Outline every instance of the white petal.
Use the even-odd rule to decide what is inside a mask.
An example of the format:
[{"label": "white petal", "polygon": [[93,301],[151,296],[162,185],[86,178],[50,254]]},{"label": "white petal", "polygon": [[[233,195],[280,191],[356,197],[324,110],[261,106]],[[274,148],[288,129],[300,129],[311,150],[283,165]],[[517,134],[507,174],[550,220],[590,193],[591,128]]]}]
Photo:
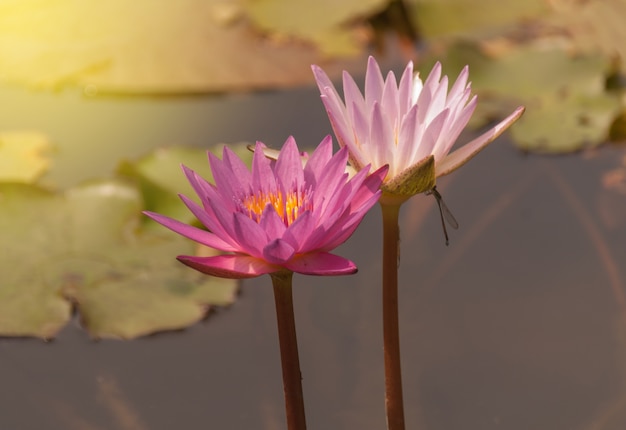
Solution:
[{"label": "white petal", "polygon": [[396,130],[399,125],[399,118],[398,114],[399,110],[399,103],[397,82],[393,73],[389,71],[383,90],[382,97],[380,102],[381,108],[387,121],[390,122],[390,126]]},{"label": "white petal", "polygon": [[494,140],[516,121],[523,113],[525,109],[523,106],[520,106],[510,115],[494,127],[475,139],[453,152],[436,164],[436,170],[437,177],[447,175],[460,167],[472,158],[486,146]]},{"label": "white petal", "polygon": [[399,112],[398,114],[399,118],[403,118],[412,106],[412,102],[413,64],[412,62],[409,62],[406,67],[402,75],[398,88]]},{"label": "white petal", "polygon": [[417,110],[419,109],[418,105],[413,105],[406,115],[403,118],[399,133],[398,146],[395,152],[394,161],[393,165],[395,169],[389,171],[389,177],[393,177],[411,165],[413,148],[418,143],[414,139],[418,125],[417,122]]},{"label": "white petal", "polygon": [[447,155],[454,145],[458,137],[466,126],[470,119],[477,105],[477,98],[475,95],[465,108],[461,112],[456,114],[456,117],[452,119],[448,127],[448,130],[445,142],[440,153],[438,152],[439,160],[443,159]]},{"label": "white petal", "polygon": [[317,84],[321,94],[328,94],[332,95],[332,98],[341,102],[342,105],[342,100],[335,88],[334,85],[328,76],[320,67],[316,65],[312,65],[311,67]]},{"label": "white petal", "polygon": [[376,169],[392,161],[392,150],[395,145],[394,144],[393,132],[389,123],[383,115],[381,107],[378,103],[374,103],[370,125],[370,139],[368,151],[373,157],[371,160],[373,168]]},{"label": "white petal", "polygon": [[[469,69],[467,64],[462,70],[456,80],[448,94],[448,99],[451,103],[460,95],[465,91],[469,74]],[[450,104],[447,105],[450,106]]]},{"label": "white petal", "polygon": [[355,107],[352,110],[353,116],[350,120],[352,124],[350,144],[347,145],[352,157],[358,164],[357,168],[361,168],[371,162],[371,155],[369,142],[370,138],[370,124],[366,116],[366,114]]},{"label": "white petal", "polygon": [[429,123],[437,116],[443,111],[446,106],[446,101],[448,81],[447,76],[444,76],[441,80],[440,85],[434,88],[434,93],[432,93],[432,97],[427,107],[427,111],[425,115],[424,122]]},{"label": "white petal", "polygon": [[420,96],[423,89],[423,83],[421,79],[420,80],[419,72],[416,72],[415,76],[414,76],[411,95],[411,103],[412,105],[416,104]]},{"label": "white petal", "polygon": [[372,109],[373,105],[375,101],[380,101],[381,99],[384,83],[381,71],[378,64],[374,58],[375,57],[369,56],[365,80],[365,100],[368,110]]},{"label": "white petal", "polygon": [[419,160],[435,153],[437,141],[438,142],[442,133],[445,133],[445,125],[450,112],[447,108],[437,115],[425,130],[421,140],[419,143],[419,147],[415,157],[415,159]]},{"label": "white petal", "polygon": [[441,72],[442,68],[440,63],[438,61],[434,66],[424,83],[424,87],[422,92],[427,92],[431,96],[435,93],[436,89],[439,85],[439,82],[441,78]]},{"label": "white petal", "polygon": [[344,139],[350,139],[350,128],[349,120],[346,116],[346,110],[342,101],[336,98],[330,88],[326,87],[322,93],[321,99],[325,107],[334,131],[337,135],[340,146],[345,144]]}]

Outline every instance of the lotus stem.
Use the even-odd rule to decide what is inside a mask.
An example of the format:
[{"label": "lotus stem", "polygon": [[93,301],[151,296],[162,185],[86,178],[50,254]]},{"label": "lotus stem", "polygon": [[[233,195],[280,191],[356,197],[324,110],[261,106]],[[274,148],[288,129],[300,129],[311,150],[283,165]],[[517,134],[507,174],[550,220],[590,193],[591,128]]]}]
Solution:
[{"label": "lotus stem", "polygon": [[383,277],[382,284],[383,320],[384,361],[385,373],[385,401],[388,430],[405,430],[402,386],[399,329],[398,312],[398,274],[399,252],[399,216],[400,204],[381,204],[383,223]]},{"label": "lotus stem", "polygon": [[293,272],[283,271],[271,274],[274,292],[282,369],[287,425],[288,430],[306,430],[306,424],[299,359],[293,307],[292,288],[292,282]]}]

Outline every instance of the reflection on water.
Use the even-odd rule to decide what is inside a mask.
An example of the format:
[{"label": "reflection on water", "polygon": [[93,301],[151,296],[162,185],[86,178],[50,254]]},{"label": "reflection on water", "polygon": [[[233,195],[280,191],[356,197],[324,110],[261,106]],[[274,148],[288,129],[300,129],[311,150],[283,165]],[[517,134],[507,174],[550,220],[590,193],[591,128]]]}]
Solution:
[{"label": "reflection on water", "polygon": [[[439,215],[433,198],[419,195],[403,206],[400,278],[401,329],[407,428],[442,430],[527,429],[619,430],[626,427],[626,307],[624,298],[626,255],[626,197],[618,187],[604,187],[604,174],[620,167],[623,150],[607,147],[587,157],[581,155],[547,158],[521,155],[503,138],[462,169],[437,184],[462,227],[450,232],[450,247],[442,239]],[[182,332],[157,335],[130,342],[92,341],[75,325],[68,326],[55,341],[0,339],[0,429],[27,429],[279,429],[284,428],[281,379],[271,284],[268,276],[243,282],[241,298],[230,309],[217,311],[208,320]],[[312,147],[330,130],[313,87],[293,93],[182,100],[86,100],[11,92],[15,103],[45,100],[33,111],[0,112],[1,129],[27,125],[52,135],[62,149],[93,136],[100,143],[78,152],[86,165],[99,165],[99,174],[112,170],[116,158],[105,154],[106,142],[124,142],[128,135],[138,142],[132,155],[161,144],[187,142],[195,144],[261,139],[278,145],[290,134]],[[379,281],[380,215],[375,208],[340,253],[356,261],[361,270],[354,276],[338,278],[295,277],[295,301],[309,429],[384,429],[382,346]],[[79,127],[63,114],[63,103],[82,108]],[[64,185],[78,178],[56,172],[48,179]],[[61,150],[57,166],[76,166]],[[222,111],[233,121],[212,121],[213,113]]]}]

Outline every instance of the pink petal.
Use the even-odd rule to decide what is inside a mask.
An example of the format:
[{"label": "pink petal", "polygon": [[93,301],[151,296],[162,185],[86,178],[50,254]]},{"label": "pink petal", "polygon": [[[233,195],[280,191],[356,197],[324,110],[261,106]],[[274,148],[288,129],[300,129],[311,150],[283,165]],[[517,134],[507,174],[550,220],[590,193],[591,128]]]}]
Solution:
[{"label": "pink petal", "polygon": [[212,233],[195,227],[181,222],[163,215],[148,211],[144,211],[143,213],[155,221],[173,231],[181,235],[206,246],[223,251],[235,251],[236,249],[216,235]]},{"label": "pink petal", "polygon": [[257,142],[255,146],[255,150],[253,154],[252,171],[252,193],[256,194],[258,191],[268,192],[272,192],[276,191],[277,187],[275,179],[275,175],[271,167],[271,161],[267,158],[265,156],[263,152],[263,145],[261,142]]},{"label": "pink petal", "polygon": [[208,199],[218,195],[213,185],[210,184],[205,180],[195,173],[196,172],[183,165],[181,165],[183,171],[188,181],[204,205],[208,204]]},{"label": "pink petal", "polygon": [[276,272],[283,269],[281,267],[270,264],[261,259],[256,258],[246,255],[224,255],[208,257],[201,257],[180,255],[176,258],[184,264],[192,268],[208,275],[224,278],[231,278],[238,279],[256,277],[265,274]]},{"label": "pink petal", "polygon": [[285,189],[285,191],[296,189],[304,183],[304,178],[301,157],[295,140],[291,135],[283,146],[280,152],[274,169],[275,175],[279,180]]},{"label": "pink petal", "polygon": [[352,200],[355,194],[361,190],[361,186],[369,171],[369,166],[356,173],[349,181],[339,185],[326,204],[325,213],[317,212],[324,223],[328,222],[329,215],[331,218],[333,213],[341,214],[352,205]]},{"label": "pink petal", "polygon": [[222,151],[222,161],[227,166],[230,171],[232,176],[237,179],[239,185],[244,191],[248,191],[250,189],[252,182],[252,176],[248,167],[227,145],[224,145],[224,149]]},{"label": "pink petal", "polygon": [[234,238],[242,247],[241,252],[260,258],[262,255],[262,251],[268,242],[267,233],[261,228],[259,224],[243,213],[233,213],[233,222],[235,235]]},{"label": "pink petal", "polygon": [[315,251],[325,247],[325,246],[328,241],[328,227],[320,225],[315,227],[300,245],[301,253],[315,252]]},{"label": "pink petal", "polygon": [[315,185],[325,173],[323,169],[332,157],[332,137],[328,134],[309,157],[304,168],[304,177],[307,184]]},{"label": "pink petal", "polygon": [[[369,205],[368,209],[375,204],[378,199],[381,184],[386,176],[388,171],[388,166],[384,166],[367,176],[359,187],[357,191],[351,198],[350,202],[352,208],[360,208]],[[374,202],[370,204],[370,199],[374,199]]]},{"label": "pink petal", "polygon": [[[233,174],[228,165],[225,163],[212,153],[208,153],[209,162],[215,185],[216,190],[221,194],[236,195],[243,193],[241,184]],[[189,169],[189,173],[186,169],[185,173],[190,183],[195,184],[194,189],[197,187],[206,188],[204,185],[200,186],[201,181],[205,180]],[[226,152],[226,148],[225,146],[224,152]],[[203,194],[197,193],[201,196]]]},{"label": "pink petal", "polygon": [[[319,247],[319,249],[327,250],[331,250],[343,243],[353,234],[366,214],[367,210],[363,210],[353,213],[346,213],[337,223],[338,227],[328,232],[325,238],[324,245]],[[375,198],[372,203],[372,206],[379,200]]]},{"label": "pink petal", "polygon": [[304,254],[293,259],[284,266],[293,272],[310,275],[330,276],[345,275],[356,273],[357,269],[356,265],[351,261],[336,255],[324,252]]},{"label": "pink petal", "polygon": [[323,249],[330,250],[342,243],[352,234],[368,210],[377,202],[381,192],[379,188],[382,180],[387,171],[387,165],[367,177],[365,174],[369,169],[369,167],[360,171],[351,182],[355,180],[359,175],[366,176],[364,182],[354,190],[350,190],[348,184],[345,188],[350,194],[350,199],[344,204],[332,211],[322,218],[323,224],[314,230],[309,234],[301,248],[303,250]]},{"label": "pink petal", "polygon": [[344,212],[340,218],[336,219],[333,225],[325,227],[327,231],[323,239],[323,243],[317,244],[321,248],[331,250],[347,240],[354,232],[365,215],[378,200],[380,196],[381,192],[379,188],[380,182],[380,178],[375,177],[376,181],[368,181],[371,177],[370,175],[363,184],[370,188],[360,187],[358,192],[354,197],[348,209]]},{"label": "pink petal", "polygon": [[317,219],[313,216],[311,211],[307,211],[302,214],[287,228],[282,237],[294,248],[296,252],[305,252],[309,250],[302,247],[302,245],[306,242],[316,226]]},{"label": "pink petal", "polygon": [[290,244],[285,241],[281,239],[275,239],[266,245],[263,250],[263,254],[264,260],[271,264],[284,265],[288,260],[292,258],[295,252],[294,248]]},{"label": "pink petal", "polygon": [[210,206],[208,210],[202,208],[196,203],[183,195],[180,195],[181,200],[199,221],[210,231],[218,236],[231,246],[232,249],[221,249],[225,251],[237,251],[240,249],[236,241],[232,239],[232,238],[223,227],[218,220]]},{"label": "pink petal", "polygon": [[436,171],[437,177],[446,175],[452,172],[462,166],[501,134],[517,120],[521,117],[525,109],[523,106],[520,106],[510,115],[494,127],[450,154],[442,160],[436,164]]},{"label": "pink petal", "polygon": [[[232,211],[224,207],[223,198],[217,199],[208,199],[208,205],[207,212],[210,212],[212,217],[214,217],[217,222],[226,236],[230,237],[235,242],[242,246],[237,238],[234,227],[234,216]],[[218,230],[215,230],[216,233],[221,235]]]},{"label": "pink petal", "polygon": [[334,155],[324,168],[325,174],[316,185],[313,195],[313,204],[316,211],[320,210],[324,210],[330,197],[332,197],[339,184],[347,177],[345,170],[347,158],[347,148],[344,147]]},{"label": "pink petal", "polygon": [[262,214],[260,219],[259,224],[262,230],[266,233],[268,240],[282,237],[285,232],[287,228],[284,223],[284,222],[278,214],[272,205],[267,205]]}]

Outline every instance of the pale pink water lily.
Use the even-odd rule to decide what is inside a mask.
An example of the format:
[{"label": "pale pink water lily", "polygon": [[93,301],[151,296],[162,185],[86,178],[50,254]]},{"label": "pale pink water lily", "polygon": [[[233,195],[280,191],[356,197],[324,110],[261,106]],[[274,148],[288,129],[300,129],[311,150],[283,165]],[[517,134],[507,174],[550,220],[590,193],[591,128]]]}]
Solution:
[{"label": "pale pink water lily", "polygon": [[409,61],[398,83],[394,74],[390,71],[385,80],[375,59],[371,56],[368,61],[363,95],[353,79],[346,71],[343,75],[344,101],[326,74],[320,67],[313,65],[312,69],[333,129],[341,147],[347,147],[350,152],[350,163],[357,171],[370,163],[374,169],[388,163],[389,172],[382,190],[412,195],[434,188],[436,178],[450,173],[464,164],[498,136],[522,115],[524,108],[520,107],[493,128],[450,154],[451,149],[473,113],[477,102],[476,96],[472,96],[468,79],[469,71],[466,65],[448,92],[448,76],[442,76],[441,64],[437,62],[423,83],[418,74],[413,75],[413,64]]},{"label": "pale pink water lily", "polygon": [[187,207],[208,230],[201,229],[156,213],[146,212],[151,218],[177,233],[204,245],[226,253],[213,257],[179,256],[181,262],[201,272],[220,277],[243,278],[288,271],[314,275],[340,275],[357,272],[353,262],[329,252],[349,238],[370,208],[379,200],[381,183],[387,172],[386,166],[369,175],[369,165],[349,180],[344,168],[348,158],[347,148],[332,154],[332,138],[328,135],[303,164],[295,139],[287,139],[276,160],[272,161],[263,155],[264,144],[256,143],[251,172],[245,165],[228,147],[224,147],[222,160],[209,153],[209,162],[215,181],[214,185],[201,178],[197,173],[183,166],[184,173],[200,199],[199,204],[185,196],[180,196]]}]

